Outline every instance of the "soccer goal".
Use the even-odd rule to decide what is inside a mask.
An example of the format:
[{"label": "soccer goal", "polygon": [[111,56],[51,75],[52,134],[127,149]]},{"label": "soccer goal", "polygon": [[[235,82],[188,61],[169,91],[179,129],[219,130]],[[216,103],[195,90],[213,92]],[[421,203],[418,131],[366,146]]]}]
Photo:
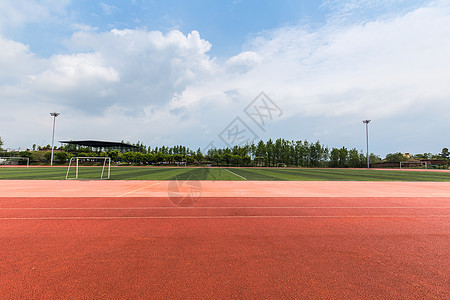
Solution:
[{"label": "soccer goal", "polygon": [[82,175],[83,179],[110,179],[110,173],[111,157],[72,157],[69,162],[69,164],[66,175],[66,179],[79,179],[79,176]]},{"label": "soccer goal", "polygon": [[4,165],[19,166],[21,165],[29,167],[29,158],[27,157],[0,157],[0,165]]},{"label": "soccer goal", "polygon": [[428,164],[427,162],[419,161],[411,161],[409,162],[400,162],[400,169],[411,168],[421,168],[428,169]]},{"label": "soccer goal", "polygon": [[286,166],[286,164],[284,163],[277,163],[277,168],[285,168]]},{"label": "soccer goal", "polygon": [[188,160],[184,159],[182,161],[177,163],[177,164],[179,167],[182,166],[186,167],[187,165],[187,161]]}]

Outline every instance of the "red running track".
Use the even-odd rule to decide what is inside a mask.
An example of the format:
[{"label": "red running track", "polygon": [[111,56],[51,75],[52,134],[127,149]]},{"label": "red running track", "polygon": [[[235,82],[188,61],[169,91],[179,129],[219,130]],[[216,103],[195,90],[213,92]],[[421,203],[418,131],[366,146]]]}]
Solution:
[{"label": "red running track", "polygon": [[0,198],[0,299],[26,298],[30,299],[59,298],[83,299],[104,298],[153,298],[157,299],[178,298],[292,298],[315,299],[348,298],[445,299],[449,299],[450,197],[427,198],[419,197],[258,197],[232,198],[222,197],[202,198],[192,207],[177,207],[166,197],[85,197],[52,197],[14,198]]}]

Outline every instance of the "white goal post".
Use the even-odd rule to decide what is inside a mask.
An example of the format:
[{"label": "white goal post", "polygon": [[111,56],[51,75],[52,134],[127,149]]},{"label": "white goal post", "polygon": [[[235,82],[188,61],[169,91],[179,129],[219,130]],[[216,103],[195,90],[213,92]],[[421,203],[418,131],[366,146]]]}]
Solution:
[{"label": "white goal post", "polygon": [[400,169],[410,166],[411,167],[422,166],[420,167],[425,166],[425,169],[428,169],[428,164],[427,162],[419,161],[413,161],[409,162],[400,162]]},{"label": "white goal post", "polygon": [[277,168],[282,168],[280,167],[285,168],[286,166],[286,164],[284,163],[277,163]]},{"label": "white goal post", "polygon": [[188,160],[184,159],[180,162],[177,162],[177,166],[180,167],[178,166],[183,166],[184,164],[184,167],[187,167],[187,161]]},{"label": "white goal post", "polygon": [[[84,162],[93,163],[103,160],[101,173],[100,178],[101,179],[110,179],[110,172],[111,158],[109,157],[72,157],[69,162],[69,164],[66,175],[66,179],[78,179],[79,175],[79,168],[80,162]],[[69,178],[69,174],[71,166],[75,168],[75,177]],[[105,170],[106,167],[107,169],[107,177],[104,178]],[[74,164],[73,166],[73,162],[75,162]]]},{"label": "white goal post", "polygon": [[[0,165],[26,165],[28,169],[29,165],[29,158],[27,157],[0,157]],[[19,162],[23,162],[22,164]]]}]

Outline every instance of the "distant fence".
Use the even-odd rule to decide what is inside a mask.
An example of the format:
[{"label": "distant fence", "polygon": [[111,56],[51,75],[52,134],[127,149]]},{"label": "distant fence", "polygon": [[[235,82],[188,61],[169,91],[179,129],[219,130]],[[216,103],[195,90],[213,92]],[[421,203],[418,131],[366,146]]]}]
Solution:
[{"label": "distant fence", "polygon": [[449,163],[445,160],[423,160],[419,161],[415,161],[397,162],[381,162],[370,164],[371,168],[416,168],[439,169],[448,169],[449,167]]}]

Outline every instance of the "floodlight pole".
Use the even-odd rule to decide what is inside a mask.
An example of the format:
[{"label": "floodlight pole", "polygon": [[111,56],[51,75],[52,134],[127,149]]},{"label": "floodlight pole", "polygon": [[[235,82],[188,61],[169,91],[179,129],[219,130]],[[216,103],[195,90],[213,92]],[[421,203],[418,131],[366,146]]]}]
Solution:
[{"label": "floodlight pole", "polygon": [[53,164],[54,148],[54,141],[55,129],[55,125],[56,117],[60,115],[60,113],[54,112],[49,114],[53,117],[53,128],[52,141],[51,158],[51,167]]},{"label": "floodlight pole", "polygon": [[366,155],[367,161],[367,168],[370,168],[369,153],[369,146],[368,129],[368,124],[372,121],[370,120],[363,120],[362,122],[365,124],[366,128],[366,141],[367,157]]}]

